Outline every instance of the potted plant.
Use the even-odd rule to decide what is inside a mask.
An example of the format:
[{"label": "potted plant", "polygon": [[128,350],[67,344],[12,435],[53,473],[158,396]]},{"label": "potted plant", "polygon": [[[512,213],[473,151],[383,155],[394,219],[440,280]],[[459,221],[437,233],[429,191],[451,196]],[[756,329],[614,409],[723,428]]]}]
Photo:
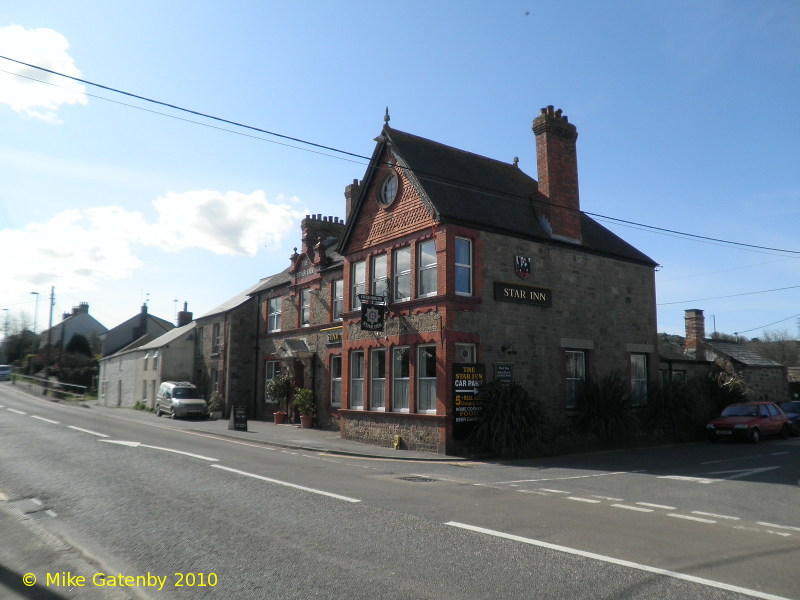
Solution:
[{"label": "potted plant", "polygon": [[274,412],[273,416],[275,424],[284,424],[286,420],[288,402],[294,391],[294,383],[290,377],[282,373],[277,373],[274,378],[267,383],[266,390],[267,395],[278,402],[279,408]]},{"label": "potted plant", "polygon": [[222,418],[223,405],[222,396],[219,391],[215,390],[210,396],[208,402],[209,418],[216,420]]},{"label": "potted plant", "polygon": [[309,428],[313,426],[313,422],[316,411],[316,403],[313,396],[313,392],[309,389],[305,388],[301,388],[296,391],[293,403],[295,408],[300,416],[301,428]]}]

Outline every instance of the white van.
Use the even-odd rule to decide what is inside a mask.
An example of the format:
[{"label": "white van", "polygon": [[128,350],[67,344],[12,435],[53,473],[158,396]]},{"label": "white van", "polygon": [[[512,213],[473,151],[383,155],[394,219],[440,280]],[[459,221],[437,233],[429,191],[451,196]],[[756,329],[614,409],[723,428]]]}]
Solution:
[{"label": "white van", "polygon": [[189,417],[208,418],[209,414],[207,402],[201,398],[196,388],[192,383],[184,381],[165,381],[160,384],[155,404],[155,412],[158,417],[165,413],[174,419],[178,417]]}]

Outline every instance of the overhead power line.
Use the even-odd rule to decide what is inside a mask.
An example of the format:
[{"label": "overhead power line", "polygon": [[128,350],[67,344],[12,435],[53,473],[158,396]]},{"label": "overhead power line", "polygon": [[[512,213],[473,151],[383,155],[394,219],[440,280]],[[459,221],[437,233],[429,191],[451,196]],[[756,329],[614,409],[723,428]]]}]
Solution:
[{"label": "overhead power line", "polygon": [[[372,161],[371,157],[284,134],[190,109],[73,76],[5,56],[0,55],[1,59],[115,93],[189,114],[283,139],[323,150],[366,161]],[[800,256],[800,250],[790,250],[751,244],[674,230],[577,209],[566,209],[574,210],[596,218],[604,219],[624,225],[634,226],[663,233],[677,235],[692,239],[738,247],[746,249],[776,252]],[[512,195],[504,191],[470,185],[463,181],[415,169],[414,174],[421,179],[426,179],[472,191],[476,191],[490,195],[516,198],[520,200],[532,201],[532,198]],[[537,199],[537,203],[553,205]],[[222,130],[232,133],[240,133],[222,128]],[[21,77],[32,78],[14,73]]]},{"label": "overhead power line", "polygon": [[659,306],[690,303],[710,300],[721,299],[759,294],[764,293],[794,289],[800,288],[800,284],[795,286],[792,286],[772,289],[741,293],[712,297],[680,301],[656,303]]},{"label": "overhead power line", "polygon": [[762,326],[761,326],[741,331],[736,332],[732,335],[738,335],[742,333],[745,333],[761,329],[784,322],[797,317],[800,317],[800,313],[788,317]]}]

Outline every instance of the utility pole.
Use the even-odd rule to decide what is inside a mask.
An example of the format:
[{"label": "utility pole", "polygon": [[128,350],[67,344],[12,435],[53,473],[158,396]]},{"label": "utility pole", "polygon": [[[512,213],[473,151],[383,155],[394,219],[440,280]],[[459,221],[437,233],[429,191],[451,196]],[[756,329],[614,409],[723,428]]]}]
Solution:
[{"label": "utility pole", "polygon": [[52,335],[53,315],[53,311],[55,300],[54,286],[51,286],[50,305],[49,315],[48,338],[47,342],[46,363],[46,370],[49,370],[51,353]]}]

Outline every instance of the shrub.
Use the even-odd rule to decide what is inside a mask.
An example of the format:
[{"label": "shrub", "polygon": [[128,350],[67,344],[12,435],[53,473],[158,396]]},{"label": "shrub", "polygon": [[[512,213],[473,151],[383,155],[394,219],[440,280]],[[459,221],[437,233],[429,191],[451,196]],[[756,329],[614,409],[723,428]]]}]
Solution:
[{"label": "shrub", "polygon": [[316,403],[313,396],[313,392],[309,389],[305,388],[300,388],[296,390],[293,402],[295,408],[300,415],[309,416],[314,416],[316,412]]},{"label": "shrub", "polygon": [[283,412],[287,412],[288,402],[294,392],[295,387],[291,378],[282,373],[277,373],[273,379],[266,385],[266,391],[267,395],[279,403],[279,410]]},{"label": "shrub", "polygon": [[618,374],[613,372],[600,378],[588,378],[584,381],[577,399],[577,404],[581,414],[576,423],[576,428],[583,434],[596,436],[602,444],[613,447],[619,445],[624,441],[639,432],[639,422],[626,381]]},{"label": "shrub", "polygon": [[478,397],[483,405],[483,413],[467,441],[479,450],[500,457],[519,457],[530,456],[539,451],[543,450],[552,438],[552,430],[550,420],[540,402],[530,397],[522,386],[515,384],[508,386],[496,381],[481,386],[478,392]]},{"label": "shrub", "polygon": [[682,381],[670,380],[651,390],[644,414],[644,424],[648,432],[666,434],[676,441],[681,441],[693,437],[697,433],[699,425],[704,421],[703,411],[699,405],[699,396],[694,388]]},{"label": "shrub", "polygon": [[708,398],[710,403],[710,417],[719,414],[724,407],[734,403],[747,401],[749,392],[745,381],[736,373],[731,364],[725,361],[717,360],[711,368],[708,376],[701,389]]},{"label": "shrub", "polygon": [[215,390],[210,396],[208,402],[208,408],[210,412],[221,412],[223,409],[222,395],[219,391]]}]

